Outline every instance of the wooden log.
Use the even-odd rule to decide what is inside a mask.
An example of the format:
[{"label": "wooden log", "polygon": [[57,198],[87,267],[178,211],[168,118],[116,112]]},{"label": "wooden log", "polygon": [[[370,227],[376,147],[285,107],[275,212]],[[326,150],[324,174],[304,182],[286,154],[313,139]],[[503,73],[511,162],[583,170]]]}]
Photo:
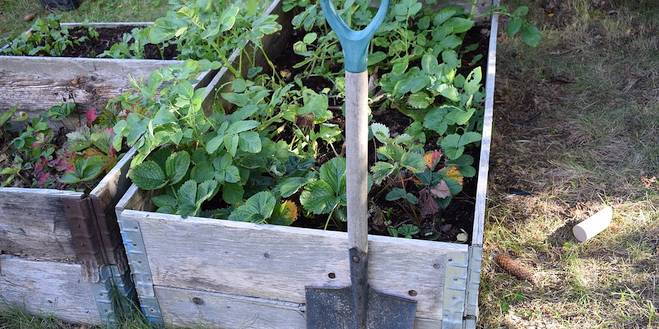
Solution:
[{"label": "wooden log", "polygon": [[101,320],[94,297],[94,284],[84,281],[81,275],[81,266],[77,264],[62,263],[45,261],[32,261],[6,255],[0,255],[0,307],[5,307],[9,305],[23,308],[31,313],[46,315],[53,315],[60,319],[75,323],[100,324]]},{"label": "wooden log", "polygon": [[[179,216],[128,210],[123,210],[119,215],[122,222],[136,224],[140,229],[154,285],[208,291],[301,303],[305,300],[305,286],[327,286],[342,287],[350,284],[348,260],[346,254],[348,243],[346,233],[289,227],[256,224],[190,217],[184,219]],[[417,313],[420,318],[441,319],[444,290],[449,268],[467,269],[467,245],[376,236],[369,236],[369,282],[374,288],[385,293],[416,299],[418,303]],[[465,279],[456,277],[463,285]]]}]

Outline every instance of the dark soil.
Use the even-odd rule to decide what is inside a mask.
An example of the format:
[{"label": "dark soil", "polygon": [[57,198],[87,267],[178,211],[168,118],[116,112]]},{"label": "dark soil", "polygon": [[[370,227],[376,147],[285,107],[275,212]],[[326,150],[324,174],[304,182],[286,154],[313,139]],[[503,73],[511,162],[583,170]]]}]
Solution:
[{"label": "dark soil", "polygon": [[[67,48],[64,52],[63,57],[95,57],[107,50],[111,48],[113,44],[121,42],[124,33],[130,33],[134,26],[125,26],[127,27],[105,28],[94,28],[100,35],[95,39],[89,39],[79,44]],[[145,59],[161,59],[168,60],[175,59],[178,53],[175,45],[170,45],[165,48],[162,55],[158,46],[151,44],[145,46]],[[70,38],[74,40],[88,36],[88,32],[87,28],[79,27],[69,29]]]}]

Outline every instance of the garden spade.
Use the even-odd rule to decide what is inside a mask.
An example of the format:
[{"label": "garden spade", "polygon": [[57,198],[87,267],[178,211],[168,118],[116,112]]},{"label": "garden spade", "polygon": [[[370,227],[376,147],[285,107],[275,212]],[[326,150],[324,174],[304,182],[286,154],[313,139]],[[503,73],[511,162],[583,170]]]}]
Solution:
[{"label": "garden spade", "polygon": [[367,51],[369,43],[375,32],[386,16],[389,0],[382,0],[374,18],[363,30],[353,31],[339,16],[330,0],[321,0],[321,7],[328,23],[338,36],[343,50],[345,67],[346,143],[347,155],[346,176],[349,255],[351,286],[341,288],[327,287],[306,287],[306,312],[308,329],[413,329],[416,309],[416,301],[410,299],[381,293],[369,287],[368,280],[368,225],[367,221],[368,127],[368,88]]}]

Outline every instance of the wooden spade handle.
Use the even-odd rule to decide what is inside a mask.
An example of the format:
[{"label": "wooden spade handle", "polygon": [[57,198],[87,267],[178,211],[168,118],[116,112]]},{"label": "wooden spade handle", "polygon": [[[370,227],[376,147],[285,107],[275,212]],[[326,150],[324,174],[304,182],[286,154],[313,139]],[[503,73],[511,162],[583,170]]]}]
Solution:
[{"label": "wooden spade handle", "polygon": [[368,116],[369,112],[368,101],[368,72],[353,73],[345,71],[346,131],[346,179],[348,231],[350,248],[356,248],[365,253],[368,251],[367,191],[368,163]]}]

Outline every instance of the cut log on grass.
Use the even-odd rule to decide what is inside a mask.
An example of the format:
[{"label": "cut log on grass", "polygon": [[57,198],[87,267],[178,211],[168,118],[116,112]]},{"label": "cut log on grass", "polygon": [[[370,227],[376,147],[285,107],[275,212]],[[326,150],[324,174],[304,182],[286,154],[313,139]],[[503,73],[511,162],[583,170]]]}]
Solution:
[{"label": "cut log on grass", "polygon": [[528,281],[533,284],[535,284],[535,282],[532,271],[525,265],[511,258],[508,254],[500,253],[495,258],[495,262],[503,269],[510,274],[520,279]]},{"label": "cut log on grass", "polygon": [[580,242],[584,242],[590,239],[598,234],[607,228],[611,223],[613,215],[613,207],[608,206],[603,209],[599,211],[595,214],[573,227],[573,233],[576,239]]}]

